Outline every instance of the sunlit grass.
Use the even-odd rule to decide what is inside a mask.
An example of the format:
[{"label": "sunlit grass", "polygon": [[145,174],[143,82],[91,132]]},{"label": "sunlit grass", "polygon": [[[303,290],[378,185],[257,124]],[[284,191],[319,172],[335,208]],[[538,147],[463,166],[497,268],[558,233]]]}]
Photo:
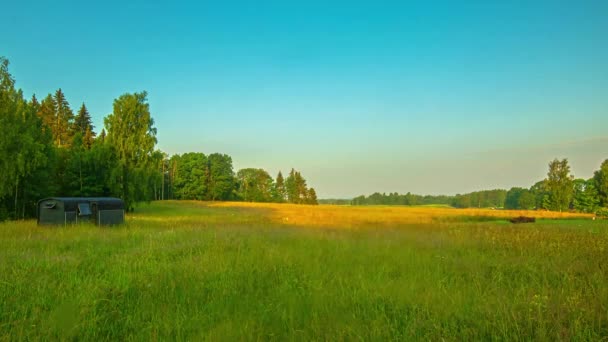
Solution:
[{"label": "sunlit grass", "polygon": [[460,209],[441,207],[371,206],[349,206],[327,205],[318,206],[306,205],[253,203],[235,202],[218,202],[209,204],[200,201],[199,205],[227,208],[251,208],[272,209],[272,221],[294,225],[336,227],[381,226],[407,224],[428,224],[443,221],[458,221],[469,220],[473,221],[503,219],[507,219],[520,216],[526,216],[542,219],[546,218],[550,219],[591,218],[591,214],[543,211],[512,210],[472,209]]},{"label": "sunlit grass", "polygon": [[[569,214],[433,208],[348,207],[228,203],[190,202],[155,203],[138,208],[121,227],[103,228],[88,225],[50,228],[37,227],[34,221],[0,223],[0,340],[316,340],[600,340],[608,338],[608,224],[604,221],[592,221],[587,217],[576,218]],[[502,218],[521,215],[569,219],[542,219],[533,224],[513,225]]]}]

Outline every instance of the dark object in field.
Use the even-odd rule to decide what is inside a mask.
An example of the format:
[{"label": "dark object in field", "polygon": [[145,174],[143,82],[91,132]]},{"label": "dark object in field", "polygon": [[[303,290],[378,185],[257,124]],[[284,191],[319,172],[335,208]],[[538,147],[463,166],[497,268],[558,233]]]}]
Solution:
[{"label": "dark object in field", "polygon": [[510,222],[515,224],[524,223],[534,223],[535,221],[535,217],[534,217],[518,216],[520,217],[515,217],[510,219]]},{"label": "dark object in field", "polygon": [[37,208],[38,225],[65,225],[69,223],[90,222],[99,225],[116,225],[124,222],[125,208],[124,201],[118,198],[104,197],[55,197],[39,200]]}]

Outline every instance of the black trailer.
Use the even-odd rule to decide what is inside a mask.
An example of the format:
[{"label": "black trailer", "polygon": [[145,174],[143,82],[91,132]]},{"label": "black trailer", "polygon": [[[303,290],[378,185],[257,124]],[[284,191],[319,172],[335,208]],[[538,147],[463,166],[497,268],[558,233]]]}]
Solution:
[{"label": "black trailer", "polygon": [[39,200],[37,208],[38,225],[64,225],[82,222],[90,222],[99,225],[116,225],[124,222],[125,212],[125,202],[118,198],[106,197],[53,197]]}]

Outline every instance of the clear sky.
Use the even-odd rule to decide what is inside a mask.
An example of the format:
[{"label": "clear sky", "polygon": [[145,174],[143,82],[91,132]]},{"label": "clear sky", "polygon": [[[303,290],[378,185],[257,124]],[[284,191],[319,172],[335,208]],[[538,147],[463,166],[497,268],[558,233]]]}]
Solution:
[{"label": "clear sky", "polygon": [[61,87],[75,110],[85,101],[99,131],[104,117],[111,112],[113,99],[126,92],[148,90],[151,109],[158,131],[158,147],[171,154],[193,151],[231,154],[236,168],[263,167],[274,176],[278,170],[299,169],[321,197],[347,197],[374,192],[454,193],[501,187],[528,186],[545,176],[550,159],[568,157],[576,176],[588,178],[608,155],[608,1],[512,1],[337,1],[205,1],[183,2],[126,1],[114,2],[12,1],[2,4],[0,53],[11,60],[10,70],[27,97],[34,93],[40,98]]}]

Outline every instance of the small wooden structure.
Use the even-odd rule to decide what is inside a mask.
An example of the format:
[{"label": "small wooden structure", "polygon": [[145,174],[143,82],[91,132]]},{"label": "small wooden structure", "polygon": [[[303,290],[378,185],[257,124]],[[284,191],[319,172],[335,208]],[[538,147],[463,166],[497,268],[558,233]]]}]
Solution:
[{"label": "small wooden structure", "polygon": [[118,198],[106,197],[53,197],[39,200],[37,208],[38,225],[64,225],[82,222],[90,222],[99,225],[116,225],[124,222],[125,212],[125,202]]}]

